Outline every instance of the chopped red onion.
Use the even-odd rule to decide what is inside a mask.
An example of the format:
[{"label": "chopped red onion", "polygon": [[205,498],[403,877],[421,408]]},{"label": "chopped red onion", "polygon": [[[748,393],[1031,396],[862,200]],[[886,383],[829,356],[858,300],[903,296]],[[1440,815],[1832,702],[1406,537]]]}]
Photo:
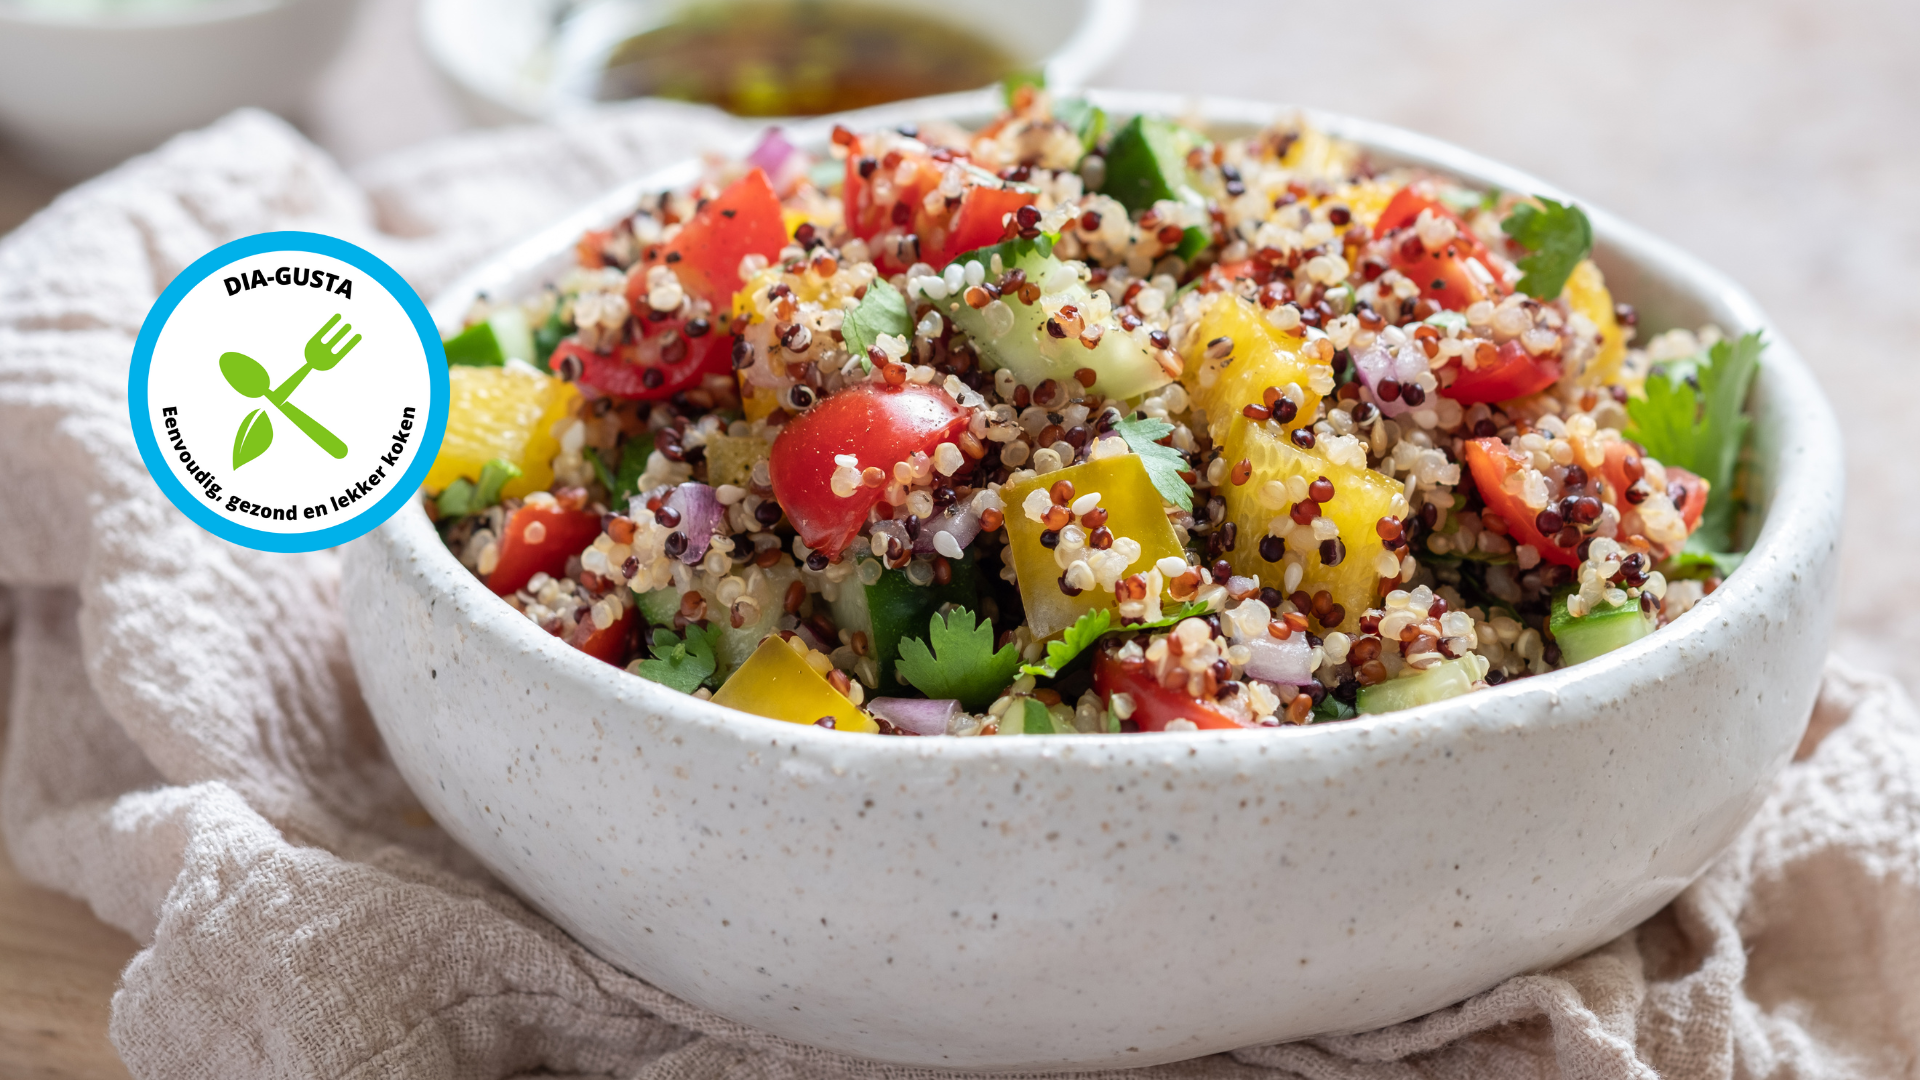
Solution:
[{"label": "chopped red onion", "polygon": [[942,532],[951,535],[956,546],[954,550],[963,551],[981,532],[980,516],[971,509],[971,499],[964,502],[957,502],[922,522],[918,536],[913,545],[914,551],[921,554],[936,553],[953,557],[953,551],[940,552],[936,546],[936,536]]},{"label": "chopped red onion", "polygon": [[782,188],[789,177],[786,173],[804,168],[804,156],[784,135],[779,127],[769,127],[754,150],[746,156],[747,164],[761,168],[776,189]]},{"label": "chopped red onion", "polygon": [[1402,384],[1413,381],[1418,375],[1430,369],[1423,355],[1417,355],[1420,346],[1410,342],[1394,352],[1377,342],[1373,346],[1352,355],[1352,360],[1359,378],[1373,393],[1378,407],[1384,416],[1397,417],[1413,409],[1397,393],[1391,401],[1380,396],[1379,387],[1384,380],[1391,379]]},{"label": "chopped red onion", "polygon": [[798,622],[793,628],[793,632],[802,642],[815,651],[828,654],[838,647],[838,641],[828,643],[805,622]]},{"label": "chopped red onion", "polygon": [[724,517],[725,509],[718,501],[714,489],[706,484],[690,482],[679,485],[664,504],[680,514],[680,522],[673,530],[685,534],[687,545],[680,557],[685,564],[697,564],[706,556],[713,537]]},{"label": "chopped red onion", "polygon": [[1254,654],[1245,667],[1247,677],[1278,683],[1305,685],[1314,681],[1312,674],[1312,648],[1307,642],[1305,634],[1296,632],[1283,641],[1270,636],[1254,638],[1245,642]]},{"label": "chopped red onion", "polygon": [[922,736],[937,736],[947,734],[950,722],[960,711],[960,703],[953,699],[922,699],[879,697],[868,700],[865,706],[869,712],[903,730]]},{"label": "chopped red onion", "polygon": [[887,536],[897,541],[903,553],[913,550],[914,541],[908,534],[904,524],[895,520],[882,520],[873,522],[870,527],[870,534]]}]

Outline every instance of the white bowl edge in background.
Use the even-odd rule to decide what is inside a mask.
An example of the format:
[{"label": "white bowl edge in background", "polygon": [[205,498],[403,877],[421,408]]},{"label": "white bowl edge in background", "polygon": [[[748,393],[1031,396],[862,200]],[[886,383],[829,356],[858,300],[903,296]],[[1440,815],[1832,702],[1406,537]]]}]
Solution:
[{"label": "white bowl edge in background", "polygon": [[[1408,712],[1288,731],[971,740],[854,738],[734,713],[636,679],[563,646],[503,605],[446,552],[414,507],[349,548],[344,596],[355,666],[394,758],[432,815],[520,894],[605,958],[696,1004],[796,1040],[887,1061],[979,1068],[1137,1066],[1276,1039],[1380,1026],[1453,1002],[1511,975],[1574,957],[1648,917],[1697,875],[1754,811],[1803,730],[1831,625],[1840,491],[1823,483],[1841,453],[1834,418],[1796,354],[1741,290],[1697,261],[1589,206],[1608,277],[1646,313],[1646,323],[1766,329],[1771,340],[1754,400],[1762,496],[1781,490],[1744,566],[1700,606],[1659,633],[1583,665]],[[435,300],[435,316],[450,327],[476,290],[502,295],[537,284],[570,254],[577,231],[629,211],[640,191],[692,180],[691,164],[628,184],[470,275]],[[1435,140],[1363,121],[1313,113],[1322,125],[1396,160],[1421,161],[1483,183],[1559,196],[1554,188]],[[1096,93],[1113,110],[1192,113],[1217,123],[1263,123],[1289,110],[1245,102]],[[866,123],[981,114],[991,97],[965,95],[868,111]]]},{"label": "white bowl edge in background", "polygon": [[60,176],[84,177],[153,147],[176,133],[205,125],[236,108],[251,105],[287,113],[300,107],[310,86],[339,49],[359,4],[357,0],[226,0],[136,15],[64,18],[0,3],[0,129],[34,165]]},{"label": "white bowl edge in background", "polygon": [[[523,122],[616,103],[595,103],[558,70],[548,43],[557,6],[506,0],[422,0],[419,13],[421,40],[434,66],[475,121],[488,124]],[[971,10],[980,30],[1022,62],[1043,66],[1049,85],[1070,90],[1082,87],[1120,52],[1137,21],[1140,0],[1077,0],[1049,6],[1048,10],[1076,8],[1056,25],[1029,32],[1033,7],[1016,0],[979,0]],[[954,8],[937,0],[895,0],[904,6],[950,19]],[[668,12],[682,5],[678,0],[633,0],[637,7]]]}]

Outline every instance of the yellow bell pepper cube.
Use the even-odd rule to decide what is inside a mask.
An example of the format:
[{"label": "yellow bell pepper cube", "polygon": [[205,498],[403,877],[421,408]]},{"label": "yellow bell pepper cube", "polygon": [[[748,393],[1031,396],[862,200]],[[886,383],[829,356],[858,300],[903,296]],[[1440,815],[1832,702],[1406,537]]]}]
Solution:
[{"label": "yellow bell pepper cube", "polygon": [[[1284,591],[1287,562],[1297,556],[1304,567],[1299,589],[1311,594],[1324,589],[1344,611],[1342,619],[1324,629],[1352,630],[1364,610],[1378,603],[1380,574],[1376,564],[1385,547],[1376,527],[1379,519],[1390,515],[1401,484],[1366,468],[1334,463],[1319,451],[1298,448],[1271,423],[1238,420],[1222,447],[1230,466],[1246,459],[1253,466],[1246,484],[1226,486],[1227,519],[1237,526],[1236,544],[1228,559],[1236,574],[1258,577],[1264,585]],[[1281,561],[1268,562],[1259,551],[1262,538],[1310,528],[1296,525],[1288,514],[1294,501],[1268,485],[1271,481],[1284,487],[1292,477],[1310,484],[1324,476],[1334,487],[1333,497],[1319,506],[1319,514],[1335,524],[1344,554],[1332,566],[1324,563],[1320,544],[1287,544],[1287,554]]]},{"label": "yellow bell pepper cube", "polygon": [[813,724],[830,716],[837,731],[877,733],[878,725],[815,671],[792,645],[776,634],[766,638],[749,658],[732,674],[711,699],[718,704],[772,719],[799,724]]},{"label": "yellow bell pepper cube", "polygon": [[1109,514],[1106,526],[1116,538],[1127,537],[1140,544],[1141,553],[1127,568],[1124,576],[1146,572],[1161,558],[1184,554],[1164,510],[1163,503],[1138,455],[1123,454],[1061,469],[1003,487],[1001,494],[1006,505],[1005,520],[1028,625],[1036,639],[1063,631],[1088,611],[1116,606],[1113,592],[1094,587],[1071,597],[1061,590],[1062,569],[1056,561],[1056,550],[1042,545],[1045,524],[1032,520],[1023,509],[1026,498],[1035,490],[1045,491],[1064,479],[1072,484],[1076,499],[1091,493],[1100,493],[1099,506]]},{"label": "yellow bell pepper cube", "polygon": [[[1185,353],[1184,384],[1192,400],[1206,412],[1210,432],[1217,441],[1247,404],[1262,403],[1265,388],[1297,386],[1302,396],[1288,428],[1306,425],[1316,417],[1320,396],[1308,388],[1312,372],[1325,366],[1300,354],[1303,338],[1280,331],[1268,323],[1260,307],[1225,290],[1209,297]],[[1232,342],[1231,351],[1224,357],[1208,358],[1209,344],[1223,337]]]},{"label": "yellow bell pepper cube", "polygon": [[738,437],[716,434],[707,438],[705,456],[708,466],[708,482],[717,487],[724,484],[746,487],[750,482],[752,470],[757,463],[770,456],[770,443],[766,440],[749,436]]},{"label": "yellow bell pepper cube", "polygon": [[1341,140],[1335,140],[1319,129],[1310,125],[1303,125],[1298,135],[1287,149],[1281,160],[1282,165],[1293,172],[1309,177],[1341,178],[1351,174],[1358,151],[1354,145]]},{"label": "yellow bell pepper cube", "polygon": [[1343,186],[1336,192],[1333,201],[1344,203],[1352,216],[1352,222],[1366,228],[1370,234],[1385,208],[1399,189],[1397,185],[1374,179],[1367,179],[1354,182]]},{"label": "yellow bell pepper cube", "polygon": [[1589,362],[1581,377],[1583,385],[1596,386],[1610,383],[1618,379],[1626,348],[1625,334],[1617,319],[1614,303],[1601,271],[1591,260],[1581,260],[1569,277],[1563,293],[1571,309],[1592,321],[1602,337],[1597,355]]},{"label": "yellow bell pepper cube", "polygon": [[486,463],[497,458],[516,466],[521,474],[502,487],[502,497],[517,497],[552,487],[552,462],[561,449],[552,431],[556,422],[567,416],[579,397],[578,389],[563,381],[527,368],[453,366],[449,371],[450,393],[448,421],[441,449],[423,485],[428,494],[437,494],[461,476],[477,482]]}]

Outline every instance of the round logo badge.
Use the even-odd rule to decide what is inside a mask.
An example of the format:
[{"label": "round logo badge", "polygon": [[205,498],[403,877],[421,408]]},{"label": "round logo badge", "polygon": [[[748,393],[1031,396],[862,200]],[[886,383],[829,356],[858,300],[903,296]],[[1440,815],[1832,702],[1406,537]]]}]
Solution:
[{"label": "round logo badge", "polygon": [[424,304],[396,272],[369,252],[337,238],[304,232],[276,232],[230,242],[194,262],[165,289],[142,325],[130,371],[129,400],[133,431],[148,469],[168,497],[193,520],[222,539],[254,549],[289,552],[317,550],[353,540],[395,513],[418,489],[439,449],[448,409],[449,383],[444,350]]}]

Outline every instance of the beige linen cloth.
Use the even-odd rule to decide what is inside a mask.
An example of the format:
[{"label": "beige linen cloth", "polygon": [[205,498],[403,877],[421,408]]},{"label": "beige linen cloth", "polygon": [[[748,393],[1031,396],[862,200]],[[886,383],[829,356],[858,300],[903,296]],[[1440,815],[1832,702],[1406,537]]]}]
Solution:
[{"label": "beige linen cloth", "polygon": [[[683,1003],[602,963],[502,890],[423,817],[385,756],[356,688],[342,639],[336,555],[265,555],[216,542],[167,504],[141,467],[124,413],[128,356],[145,310],[176,272],[221,241],[284,227],[330,232],[376,250],[429,295],[462,266],[608,185],[734,133],[693,109],[651,109],[569,128],[484,133],[412,152],[349,175],[275,118],[242,112],[73,191],[0,243],[0,577],[0,615],[13,623],[11,717],[0,801],[6,844],[21,873],[76,896],[145,943],[115,999],[111,1037],[137,1077],[498,1077],[532,1073],[647,1078],[892,1078],[924,1074],[854,1061],[763,1036]],[[1920,1047],[1920,717],[1890,681],[1830,668],[1807,745],[1741,839],[1668,909],[1634,932],[1558,970],[1516,978],[1465,1003],[1381,1032],[1257,1048],[1138,1072],[1135,1076],[1410,1080],[1414,1078],[1914,1076]]]}]

